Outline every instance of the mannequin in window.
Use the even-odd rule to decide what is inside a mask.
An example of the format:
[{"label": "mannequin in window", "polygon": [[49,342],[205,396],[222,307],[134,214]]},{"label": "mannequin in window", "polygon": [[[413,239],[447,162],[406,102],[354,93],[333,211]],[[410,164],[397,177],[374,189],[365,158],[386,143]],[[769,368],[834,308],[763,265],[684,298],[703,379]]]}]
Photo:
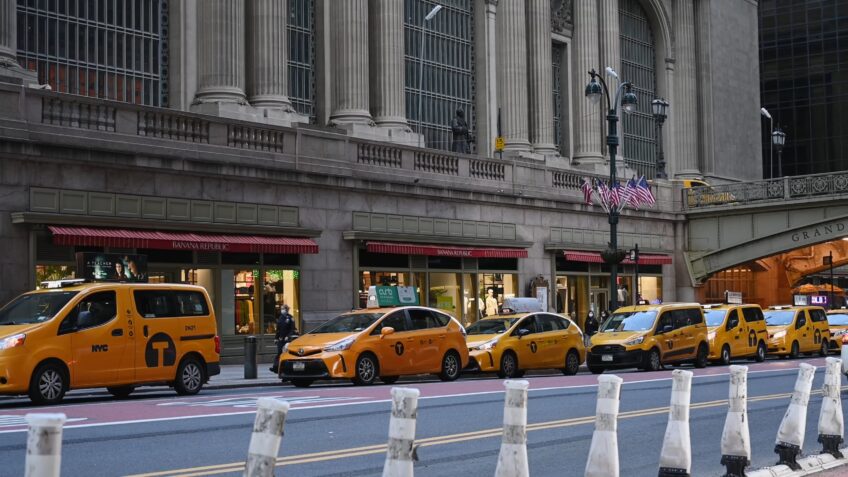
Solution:
[{"label": "mannequin in window", "polygon": [[487,296],[485,301],[486,311],[486,316],[492,316],[497,315],[498,309],[498,302],[494,295],[494,290],[490,287],[487,291]]}]

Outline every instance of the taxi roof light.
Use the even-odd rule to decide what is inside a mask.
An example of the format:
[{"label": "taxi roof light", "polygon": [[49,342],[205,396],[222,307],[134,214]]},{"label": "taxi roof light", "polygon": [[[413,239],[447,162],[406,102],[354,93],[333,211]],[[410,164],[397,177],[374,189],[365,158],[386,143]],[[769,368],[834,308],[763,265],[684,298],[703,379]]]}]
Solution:
[{"label": "taxi roof light", "polygon": [[43,288],[54,289],[73,286],[83,284],[87,282],[87,280],[83,278],[77,279],[62,279],[58,280],[42,281],[40,286]]}]

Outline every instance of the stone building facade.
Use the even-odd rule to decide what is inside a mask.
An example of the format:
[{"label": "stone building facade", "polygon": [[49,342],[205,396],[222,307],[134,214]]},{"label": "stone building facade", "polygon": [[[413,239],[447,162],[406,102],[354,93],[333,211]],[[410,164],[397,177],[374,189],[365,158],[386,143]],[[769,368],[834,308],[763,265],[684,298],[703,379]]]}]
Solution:
[{"label": "stone building facade", "polygon": [[[761,175],[759,140],[745,131],[759,126],[757,82],[731,85],[757,74],[756,2],[747,0],[530,0],[452,0],[426,21],[437,2],[418,0],[180,0],[126,3],[127,10],[83,11],[77,2],[60,1],[43,10],[24,1],[0,0],[0,161],[0,238],[5,250],[0,259],[0,303],[36,286],[41,279],[74,273],[74,253],[86,251],[147,255],[151,281],[187,281],[205,286],[214,299],[227,360],[239,360],[244,335],[259,334],[266,357],[273,351],[267,334],[278,305],[290,304],[302,329],[359,305],[369,284],[416,286],[422,302],[445,309],[467,324],[487,314],[487,300],[536,294],[530,283],[548,283],[549,308],[581,318],[590,310],[607,308],[610,272],[598,255],[609,239],[608,215],[598,206],[584,204],[580,186],[584,178],[603,180],[608,174],[603,114],[583,97],[589,69],[610,66],[624,79],[633,76],[641,107],[623,122],[621,177],[654,176],[656,146],[649,100],[662,95],[672,104],[663,134],[669,176],[719,180],[752,179]],[[683,223],[677,182],[658,180],[652,183],[656,206],[624,211],[618,228],[621,248],[641,248],[639,291],[649,299],[691,299],[694,295],[683,258]],[[457,108],[465,111],[476,139],[472,154],[449,153],[450,123]],[[636,268],[625,261],[622,277],[633,301]],[[503,153],[493,151],[499,125],[506,144]],[[49,47],[63,35],[65,47]]]}]

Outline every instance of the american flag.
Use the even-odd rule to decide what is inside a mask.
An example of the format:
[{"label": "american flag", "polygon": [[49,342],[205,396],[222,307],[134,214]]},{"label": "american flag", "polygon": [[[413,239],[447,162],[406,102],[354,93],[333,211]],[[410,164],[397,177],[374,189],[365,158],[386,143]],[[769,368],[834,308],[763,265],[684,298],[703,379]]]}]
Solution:
[{"label": "american flag", "polygon": [[609,200],[610,208],[614,208],[618,209],[622,199],[622,189],[619,183],[617,181],[610,186],[609,196]]},{"label": "american flag", "polygon": [[653,206],[656,202],[651,190],[650,186],[647,182],[644,175],[639,179],[637,186],[637,195],[641,203]]},{"label": "american flag", "polygon": [[622,208],[626,207],[628,204],[637,209],[639,205],[638,199],[636,195],[636,181],[634,176],[629,180],[623,188],[621,194],[621,198]]},{"label": "american flag", "polygon": [[609,210],[610,193],[610,189],[604,181],[598,181],[597,186],[597,192],[600,198],[601,204],[605,210]]},{"label": "american flag", "polygon": [[584,201],[587,205],[591,205],[592,201],[593,188],[591,183],[588,178],[584,178],[581,187],[584,197]]}]

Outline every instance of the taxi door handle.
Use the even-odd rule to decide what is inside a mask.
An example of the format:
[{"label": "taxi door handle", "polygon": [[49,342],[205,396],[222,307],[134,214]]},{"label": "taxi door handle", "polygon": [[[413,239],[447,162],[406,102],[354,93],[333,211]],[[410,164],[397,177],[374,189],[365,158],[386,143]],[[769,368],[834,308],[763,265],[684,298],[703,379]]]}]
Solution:
[{"label": "taxi door handle", "polygon": [[123,336],[123,329],[119,329],[121,328],[117,329],[113,329],[111,333],[111,335],[116,337],[121,336]]},{"label": "taxi door handle", "polygon": [[144,325],[143,329],[143,333],[144,337],[148,337],[148,326],[146,325]]}]

